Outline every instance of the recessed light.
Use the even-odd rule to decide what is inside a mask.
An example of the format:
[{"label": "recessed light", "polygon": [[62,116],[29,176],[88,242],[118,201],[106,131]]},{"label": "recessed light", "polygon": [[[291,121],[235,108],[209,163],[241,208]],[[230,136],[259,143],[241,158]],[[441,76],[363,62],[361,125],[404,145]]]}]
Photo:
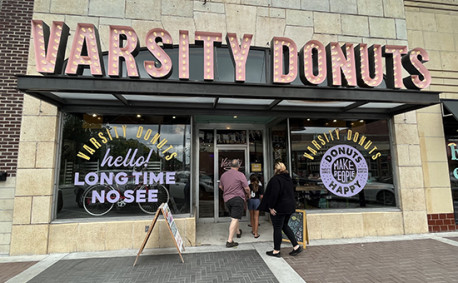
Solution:
[{"label": "recessed light", "polygon": [[236,119],[239,117],[236,115],[234,115],[233,118]]},{"label": "recessed light", "polygon": [[136,115],[137,118],[141,118],[142,116],[139,114]]},{"label": "recessed light", "polygon": [[172,119],[176,119],[176,116],[172,116]]}]

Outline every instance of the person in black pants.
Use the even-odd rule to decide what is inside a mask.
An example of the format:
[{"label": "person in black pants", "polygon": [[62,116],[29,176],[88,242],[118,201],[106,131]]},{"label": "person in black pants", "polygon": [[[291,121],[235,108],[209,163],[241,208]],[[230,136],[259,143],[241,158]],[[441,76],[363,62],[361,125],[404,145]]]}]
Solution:
[{"label": "person in black pants", "polygon": [[290,241],[294,249],[288,254],[295,256],[304,250],[298,243],[292,230],[288,225],[288,222],[291,216],[295,211],[295,205],[294,188],[292,180],[284,164],[278,161],[275,166],[275,174],[268,183],[264,196],[258,208],[258,210],[269,212],[271,216],[272,225],[274,230],[273,234],[274,242],[274,250],[265,252],[268,256],[281,257],[280,252],[280,248],[282,240],[282,230]]}]

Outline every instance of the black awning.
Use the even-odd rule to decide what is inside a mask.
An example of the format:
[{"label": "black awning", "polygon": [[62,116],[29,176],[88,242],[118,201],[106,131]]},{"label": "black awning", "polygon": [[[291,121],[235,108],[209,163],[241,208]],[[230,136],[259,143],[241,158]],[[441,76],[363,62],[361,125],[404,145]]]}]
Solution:
[{"label": "black awning", "polygon": [[442,103],[444,107],[444,116],[453,115],[458,121],[458,100],[441,100]]},{"label": "black awning", "polygon": [[234,115],[264,115],[284,117],[332,118],[339,119],[385,119],[398,114],[440,103],[439,93],[427,91],[355,88],[287,85],[273,85],[246,83],[203,82],[168,80],[138,79],[123,79],[84,77],[52,76],[18,76],[18,89],[28,94],[55,105],[62,111],[69,112],[112,114],[120,113],[145,114],[171,114]]}]

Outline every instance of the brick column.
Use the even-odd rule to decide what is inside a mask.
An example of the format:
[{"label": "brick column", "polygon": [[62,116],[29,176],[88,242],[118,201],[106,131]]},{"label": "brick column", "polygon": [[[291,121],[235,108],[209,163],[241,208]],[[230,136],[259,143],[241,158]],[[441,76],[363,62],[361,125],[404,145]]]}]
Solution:
[{"label": "brick column", "polygon": [[16,86],[17,82],[15,76],[21,74],[26,74],[27,68],[30,37],[30,22],[33,12],[33,0],[1,0],[0,6],[0,80],[0,171],[7,171],[10,178],[14,177],[16,172],[20,130],[22,112],[23,94],[16,90]]}]

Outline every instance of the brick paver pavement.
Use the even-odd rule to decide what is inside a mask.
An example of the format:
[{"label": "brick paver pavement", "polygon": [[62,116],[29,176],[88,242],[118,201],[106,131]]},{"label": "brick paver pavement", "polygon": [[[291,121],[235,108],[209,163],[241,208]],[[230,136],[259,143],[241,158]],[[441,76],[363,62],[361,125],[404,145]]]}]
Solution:
[{"label": "brick paver pavement", "polygon": [[338,245],[308,246],[306,250],[297,257],[288,256],[290,248],[282,250],[283,257],[301,277],[308,283],[319,282],[417,282],[458,282],[458,247],[430,239],[412,240]]},{"label": "brick paver pavement", "polygon": [[129,282],[165,282],[169,283],[178,282],[270,282],[278,282],[263,260],[255,250],[234,250],[236,251],[183,254],[184,264],[180,259],[178,254],[156,255],[141,255],[135,267],[131,266],[136,257],[121,257],[101,258],[61,260],[34,277],[30,282]]},{"label": "brick paver pavement", "polygon": [[37,263],[36,261],[31,261],[27,262],[16,262],[0,263],[0,282],[5,282],[9,279],[13,277],[27,269]]}]

